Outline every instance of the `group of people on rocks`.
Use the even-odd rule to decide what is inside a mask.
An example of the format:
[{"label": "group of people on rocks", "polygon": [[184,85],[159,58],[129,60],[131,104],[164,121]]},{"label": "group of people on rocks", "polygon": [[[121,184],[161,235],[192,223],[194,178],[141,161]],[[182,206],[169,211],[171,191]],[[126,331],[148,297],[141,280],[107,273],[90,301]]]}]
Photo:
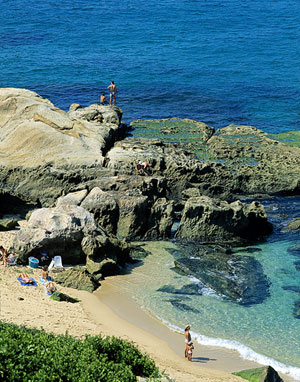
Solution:
[{"label": "group of people on rocks", "polygon": [[[116,85],[115,85],[114,81],[111,81],[110,85],[106,88],[109,90],[110,94],[110,100],[109,104],[111,105],[114,104],[115,106],[116,102],[116,97],[118,92],[117,89]],[[101,105],[104,105],[108,103],[106,99],[106,97],[104,93],[102,93],[100,97],[100,101]]]}]

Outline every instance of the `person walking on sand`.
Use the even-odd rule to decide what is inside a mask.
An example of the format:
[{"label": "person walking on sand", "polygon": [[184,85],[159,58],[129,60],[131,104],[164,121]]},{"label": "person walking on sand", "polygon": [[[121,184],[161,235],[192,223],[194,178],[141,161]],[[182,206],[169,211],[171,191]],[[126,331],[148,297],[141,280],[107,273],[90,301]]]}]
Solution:
[{"label": "person walking on sand", "polygon": [[117,89],[116,84],[115,86],[114,81],[111,81],[111,84],[109,85],[107,89],[110,91],[110,105],[112,105],[112,101],[115,106],[116,101]]},{"label": "person walking on sand", "polygon": [[190,331],[191,326],[189,325],[188,324],[185,328],[185,350],[184,354],[185,352],[185,357],[188,358],[188,352],[189,348],[188,344],[191,340],[191,335],[189,331]]}]

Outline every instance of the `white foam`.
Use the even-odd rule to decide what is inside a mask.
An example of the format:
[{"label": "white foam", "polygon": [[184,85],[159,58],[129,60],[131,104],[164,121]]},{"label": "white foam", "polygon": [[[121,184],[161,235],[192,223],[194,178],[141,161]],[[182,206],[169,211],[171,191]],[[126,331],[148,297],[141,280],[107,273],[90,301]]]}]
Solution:
[{"label": "white foam", "polygon": [[204,285],[200,280],[193,276],[192,276],[189,278],[191,282],[199,286],[199,292],[204,296],[208,296],[220,299],[223,298],[217,294],[214,290],[209,287]]},{"label": "white foam", "polygon": [[[196,340],[199,344],[209,346],[220,347],[236,351],[240,354],[243,359],[256,362],[262,365],[271,366],[277,371],[290,376],[296,381],[300,381],[300,368],[286,365],[276,360],[262,354],[256,352],[250,348],[237,341],[218,338],[214,338],[199,334],[191,331],[192,338]],[[156,317],[161,321],[171,330],[177,332],[182,333],[182,328],[172,324],[161,318]]]}]

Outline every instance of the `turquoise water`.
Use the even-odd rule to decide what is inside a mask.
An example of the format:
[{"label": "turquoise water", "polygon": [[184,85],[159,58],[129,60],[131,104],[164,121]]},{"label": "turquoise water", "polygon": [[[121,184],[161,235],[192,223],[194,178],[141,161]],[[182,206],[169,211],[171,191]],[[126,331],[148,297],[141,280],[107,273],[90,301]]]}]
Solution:
[{"label": "turquoise water", "polygon": [[201,120],[218,128],[233,123],[250,124],[269,132],[296,130],[300,128],[300,44],[299,1],[283,0],[254,0],[247,2],[236,0],[166,0],[162,2],[151,0],[144,2],[136,0],[116,0],[112,2],[97,0],[67,0],[63,1],[51,0],[36,1],[2,0],[0,4],[0,87],[27,87],[51,99],[59,107],[67,109],[71,103],[78,102],[84,105],[97,101],[100,93],[113,79],[119,87],[118,104],[124,109],[124,118],[127,122],[137,118],[185,117]]},{"label": "turquoise water", "polygon": [[[300,279],[299,274],[294,265],[295,257],[288,252],[289,248],[299,242],[291,241],[277,241],[254,246],[260,250],[252,254],[262,265],[265,273],[271,282],[270,297],[261,304],[254,305],[247,307],[231,302],[220,297],[212,290],[202,285],[197,279],[179,274],[174,271],[174,257],[164,248],[171,245],[167,243],[147,243],[145,248],[153,253],[144,260],[144,265],[135,269],[123,287],[146,311],[150,312],[161,320],[172,329],[181,332],[187,323],[192,324],[192,337],[201,344],[217,346],[237,350],[243,358],[255,361],[262,364],[271,365],[277,370],[290,375],[295,380],[300,380],[300,319],[296,319],[293,315],[294,302],[297,298],[297,293],[283,289],[284,286],[300,286]],[[197,285],[198,294],[183,294],[178,291],[190,285]],[[167,286],[178,293],[160,291]],[[245,255],[250,255],[245,250]]]},{"label": "turquoise water", "polygon": [[135,299],[144,309],[157,317],[172,329],[181,332],[187,323],[192,324],[192,335],[199,343],[233,349],[239,352],[243,358],[267,365],[272,365],[275,369],[291,376],[292,380],[300,381],[300,319],[295,317],[295,305],[300,299],[300,247],[299,232],[286,231],[285,228],[289,221],[300,216],[300,203],[298,197],[288,197],[263,200],[269,219],[274,224],[274,232],[266,242],[260,243],[244,248],[235,248],[239,255],[252,256],[262,265],[263,271],[270,283],[270,295],[261,303],[246,306],[235,303],[216,294],[214,290],[207,288],[198,279],[177,273],[174,268],[174,260],[180,257],[189,256],[176,241],[170,242],[147,242],[144,248],[152,253],[144,259],[143,265],[134,268],[129,278],[125,279],[123,289]]}]

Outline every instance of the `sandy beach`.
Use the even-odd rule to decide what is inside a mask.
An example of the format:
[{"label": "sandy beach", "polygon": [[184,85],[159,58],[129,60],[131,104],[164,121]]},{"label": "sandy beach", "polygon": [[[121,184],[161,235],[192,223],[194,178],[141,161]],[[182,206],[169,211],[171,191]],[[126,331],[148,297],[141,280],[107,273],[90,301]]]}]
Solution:
[{"label": "sandy beach", "polygon": [[[192,363],[183,358],[184,340],[183,334],[176,333],[170,330],[159,321],[142,310],[132,299],[121,292],[120,276],[109,277],[103,282],[101,287],[92,294],[86,292],[58,286],[58,290],[80,299],[80,303],[73,304],[51,300],[45,293],[44,287],[39,283],[41,270],[27,267],[13,266],[5,267],[0,265],[0,273],[1,296],[0,303],[0,319],[5,321],[37,328],[43,328],[47,331],[59,334],[67,332],[75,337],[82,338],[87,334],[94,335],[107,335],[120,337],[134,342],[154,359],[161,371],[164,371],[177,382],[182,382],[188,379],[192,382],[200,381],[204,382],[231,381],[241,381],[242,379],[231,374],[234,371],[261,366],[253,362],[245,361],[234,351],[195,344],[195,349]],[[27,271],[38,282],[39,286],[21,286],[17,279],[19,271]],[[0,245],[8,245],[13,236],[12,232],[0,234]],[[121,277],[130,277],[129,274]]]}]

